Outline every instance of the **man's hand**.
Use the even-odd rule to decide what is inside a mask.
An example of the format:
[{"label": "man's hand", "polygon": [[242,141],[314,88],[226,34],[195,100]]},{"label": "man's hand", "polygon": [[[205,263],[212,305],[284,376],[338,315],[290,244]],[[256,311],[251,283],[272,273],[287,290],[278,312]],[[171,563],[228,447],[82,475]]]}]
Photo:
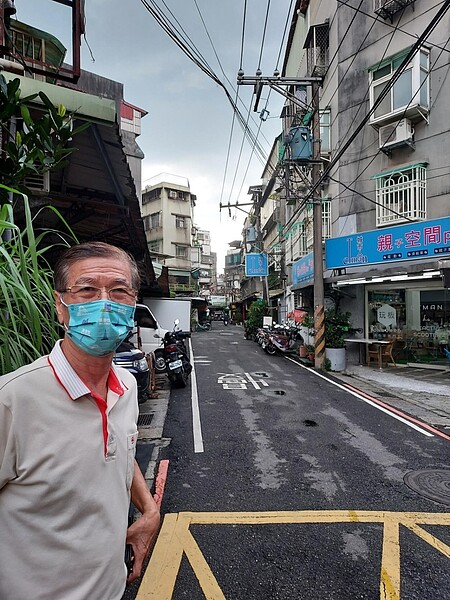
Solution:
[{"label": "man's hand", "polygon": [[159,528],[160,521],[159,511],[144,514],[129,527],[127,533],[127,543],[132,545],[134,558],[133,569],[126,582],[130,583],[137,579],[141,574],[143,563],[151,546],[155,539]]},{"label": "man's hand", "polygon": [[133,568],[132,572],[127,579],[127,583],[131,583],[139,577],[141,573],[143,563],[152,544],[155,540],[160,524],[160,516],[159,509],[148,488],[144,478],[136,461],[135,466],[133,479],[131,489],[131,499],[136,508],[142,513],[142,516],[133,523],[127,530],[127,543],[132,545],[134,557]]}]

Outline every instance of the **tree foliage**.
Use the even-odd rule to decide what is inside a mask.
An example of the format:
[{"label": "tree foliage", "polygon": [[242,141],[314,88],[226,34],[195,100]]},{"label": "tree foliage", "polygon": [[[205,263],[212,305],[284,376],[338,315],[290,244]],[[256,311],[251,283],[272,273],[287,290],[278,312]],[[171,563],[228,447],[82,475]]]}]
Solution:
[{"label": "tree foliage", "polygon": [[[47,171],[65,165],[68,156],[77,149],[69,145],[74,135],[87,128],[90,124],[84,124],[74,129],[74,115],[67,112],[63,104],[55,107],[49,98],[42,92],[25,97],[21,97],[19,78],[8,81],[0,73],[0,122],[2,143],[0,161],[0,182],[21,192],[28,193],[24,180],[31,175],[40,175]],[[32,117],[28,105],[33,102],[41,113],[39,117]],[[8,193],[5,188],[0,188],[0,202],[8,200]]]}]

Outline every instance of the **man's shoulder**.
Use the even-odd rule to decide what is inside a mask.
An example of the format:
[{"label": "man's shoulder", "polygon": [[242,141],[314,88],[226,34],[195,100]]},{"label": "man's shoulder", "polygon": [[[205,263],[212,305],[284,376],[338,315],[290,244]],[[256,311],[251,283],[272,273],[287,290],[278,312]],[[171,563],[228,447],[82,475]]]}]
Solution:
[{"label": "man's shoulder", "polygon": [[42,372],[42,369],[50,368],[48,360],[48,356],[42,356],[31,363],[23,366],[9,373],[0,376],[0,391],[9,385],[22,384],[24,378],[31,378],[35,376],[39,376]]}]

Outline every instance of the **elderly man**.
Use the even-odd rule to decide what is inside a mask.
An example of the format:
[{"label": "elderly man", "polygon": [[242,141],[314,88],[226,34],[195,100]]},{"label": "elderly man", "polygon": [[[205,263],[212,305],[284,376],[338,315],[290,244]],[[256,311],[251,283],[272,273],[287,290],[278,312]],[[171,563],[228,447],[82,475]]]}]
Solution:
[{"label": "elderly man", "polygon": [[[123,594],[127,578],[124,556],[126,544],[131,544],[135,559],[129,582],[139,577],[143,561],[159,527],[159,510],[135,461],[138,411],[136,381],[126,370],[115,368],[112,362],[115,349],[133,327],[133,319],[139,276],[134,259],[118,248],[97,241],[78,245],[66,250],[59,259],[54,274],[57,318],[65,330],[64,339],[57,342],[49,355],[0,378],[0,599],[5,600],[119,600]],[[143,515],[128,528],[129,497]]]}]

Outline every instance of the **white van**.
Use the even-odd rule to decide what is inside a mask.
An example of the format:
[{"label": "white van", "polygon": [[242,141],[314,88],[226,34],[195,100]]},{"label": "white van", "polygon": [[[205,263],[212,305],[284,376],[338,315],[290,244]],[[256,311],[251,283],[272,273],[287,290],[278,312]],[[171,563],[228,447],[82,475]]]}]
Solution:
[{"label": "white van", "polygon": [[165,371],[165,364],[163,356],[163,338],[167,331],[161,327],[149,307],[143,304],[137,304],[135,312],[136,331],[130,340],[135,346],[141,348],[145,354],[154,352],[155,358],[155,369],[160,372]]}]

